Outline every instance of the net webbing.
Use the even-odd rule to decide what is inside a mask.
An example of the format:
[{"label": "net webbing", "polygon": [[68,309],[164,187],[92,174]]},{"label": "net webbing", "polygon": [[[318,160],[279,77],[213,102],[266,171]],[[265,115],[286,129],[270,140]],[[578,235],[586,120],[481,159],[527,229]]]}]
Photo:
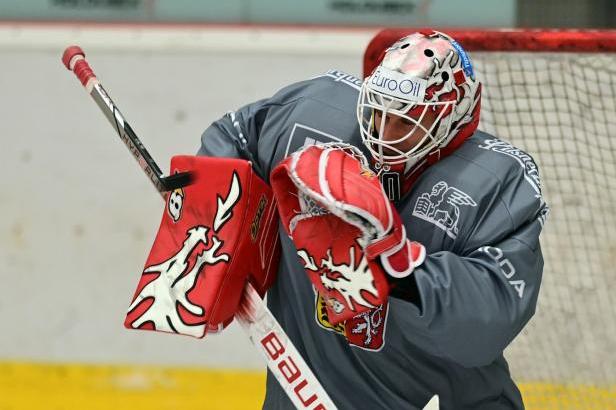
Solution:
[{"label": "net webbing", "polygon": [[544,196],[551,209],[541,240],[545,263],[542,285],[536,314],[506,352],[515,379],[520,383],[528,409],[597,409],[616,408],[616,73],[616,54],[536,53],[475,53],[473,60],[484,86],[481,129],[508,141],[531,154],[540,168]]},{"label": "net webbing", "polygon": [[[541,239],[545,265],[536,314],[506,351],[513,377],[519,384],[527,409],[616,409],[616,52],[562,52],[470,51],[478,77],[484,83],[480,128],[528,152],[539,165],[544,197],[551,208]],[[384,49],[406,32],[383,33],[368,48],[364,65],[367,72],[371,71]],[[517,33],[511,43],[502,33],[492,33],[500,43],[486,42],[490,48],[514,48],[524,44],[529,33]],[[612,48],[616,34],[605,40],[582,43],[585,51]],[[575,47],[576,38],[593,40],[597,32],[575,34],[565,42],[568,50]],[[474,50],[481,48],[481,34],[472,33],[469,43]],[[529,41],[534,50],[541,46],[537,41]],[[554,35],[548,32],[537,35],[553,39]]]}]

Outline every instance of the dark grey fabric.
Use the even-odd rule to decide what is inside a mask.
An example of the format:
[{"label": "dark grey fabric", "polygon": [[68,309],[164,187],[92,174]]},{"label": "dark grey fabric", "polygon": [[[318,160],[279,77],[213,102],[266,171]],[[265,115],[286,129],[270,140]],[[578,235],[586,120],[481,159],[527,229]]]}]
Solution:
[{"label": "dark grey fabric", "polygon": [[[409,193],[396,204],[409,237],[424,244],[428,253],[426,260],[406,281],[421,300],[390,297],[385,326],[384,344],[378,352],[348,345],[345,337],[320,326],[315,318],[315,293],[299,261],[293,244],[280,229],[283,251],[277,282],[268,293],[268,305],[339,409],[420,409],[434,393],[440,395],[442,409],[523,409],[522,398],[510,375],[503,351],[533,315],[540,286],[543,260],[538,239],[548,209],[541,197],[537,169],[527,154],[479,130],[451,155],[431,166],[417,180]],[[214,123],[203,134],[200,155],[242,157],[251,160],[262,177],[267,178],[273,167],[287,155],[306,144],[339,140],[362,148],[355,116],[359,80],[335,70],[325,75],[286,87],[271,98],[248,105]],[[274,378],[268,373],[266,398],[262,408],[271,410],[294,408]]]}]

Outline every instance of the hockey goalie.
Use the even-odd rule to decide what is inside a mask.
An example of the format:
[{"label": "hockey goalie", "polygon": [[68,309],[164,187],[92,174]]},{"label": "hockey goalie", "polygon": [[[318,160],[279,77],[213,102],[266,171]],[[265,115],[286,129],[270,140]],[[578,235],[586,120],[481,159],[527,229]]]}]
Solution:
[{"label": "hockey goalie", "polygon": [[[225,327],[234,319],[243,284],[249,280],[267,300],[268,306],[339,409],[420,409],[437,393],[443,409],[524,409],[522,398],[502,353],[533,315],[537,301],[543,265],[539,236],[549,210],[542,197],[538,168],[530,156],[505,141],[477,129],[480,115],[481,87],[468,54],[453,38],[429,29],[404,37],[388,48],[377,68],[364,81],[337,70],[285,87],[271,97],[247,105],[222,117],[204,131],[198,157],[177,157],[172,161],[171,172],[195,171],[200,176],[195,184],[170,193],[160,229],[129,309],[126,327],[202,336]],[[270,372],[263,409],[288,409],[294,406]]]}]

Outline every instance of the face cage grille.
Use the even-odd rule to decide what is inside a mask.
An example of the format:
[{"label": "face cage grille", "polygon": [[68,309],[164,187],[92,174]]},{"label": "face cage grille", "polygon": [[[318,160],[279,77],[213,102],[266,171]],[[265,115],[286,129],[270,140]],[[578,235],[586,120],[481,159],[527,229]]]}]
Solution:
[{"label": "face cage grille", "polygon": [[[417,163],[430,152],[447,141],[453,118],[452,114],[455,109],[455,101],[428,103],[413,103],[405,101],[368,89],[364,83],[359,93],[356,113],[359,125],[362,141],[375,160],[380,163],[394,165],[405,163]],[[392,114],[405,119],[415,124],[405,136],[393,141],[383,141],[378,135],[383,133],[375,133],[374,120],[374,113],[377,109],[383,116]],[[403,151],[393,146],[407,139],[418,126],[426,132],[425,136],[414,146],[407,151]],[[445,105],[428,131],[419,123],[430,106]],[[418,121],[410,117],[406,113],[419,105],[425,106]],[[377,95],[382,100],[389,101],[389,105],[396,103],[401,104],[393,109],[388,106],[379,105],[376,99],[372,94]],[[443,123],[443,113],[448,111],[449,105],[451,105],[451,112]],[[383,148],[397,153],[393,155],[383,153]],[[426,144],[430,139],[432,143]]]}]

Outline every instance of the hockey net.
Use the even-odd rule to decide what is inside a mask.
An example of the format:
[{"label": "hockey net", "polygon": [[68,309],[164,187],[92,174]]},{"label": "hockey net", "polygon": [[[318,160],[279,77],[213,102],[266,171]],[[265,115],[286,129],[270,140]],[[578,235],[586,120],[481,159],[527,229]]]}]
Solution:
[{"label": "hockey net", "polygon": [[[541,240],[545,264],[537,311],[534,317],[506,351],[513,376],[519,385],[528,409],[616,409],[616,31],[448,31],[471,55],[477,75],[484,85],[480,129],[506,140],[531,154],[539,165],[544,196],[551,209]],[[385,49],[396,40],[415,30],[382,30],[369,44],[364,57],[364,75],[369,74],[378,63]]]}]

